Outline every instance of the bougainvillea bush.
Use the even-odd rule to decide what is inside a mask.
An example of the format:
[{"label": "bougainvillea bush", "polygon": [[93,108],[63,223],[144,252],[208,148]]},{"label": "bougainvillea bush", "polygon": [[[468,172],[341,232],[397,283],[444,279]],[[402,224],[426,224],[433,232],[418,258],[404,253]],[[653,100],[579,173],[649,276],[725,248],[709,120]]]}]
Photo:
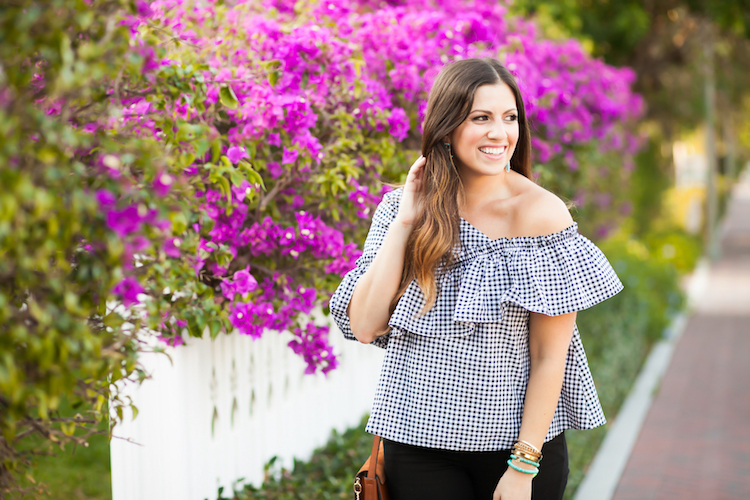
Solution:
[{"label": "bougainvillea bush", "polygon": [[[289,345],[308,362],[309,371],[333,369],[336,360],[325,339],[327,329],[302,320],[315,304],[324,303],[343,273],[352,267],[373,209],[383,193],[382,180],[399,181],[416,156],[427,93],[442,64],[462,57],[500,57],[520,79],[535,130],[535,155],[540,181],[582,207],[582,227],[603,236],[629,208],[621,202],[624,181],[639,141],[627,131],[642,110],[641,100],[628,89],[634,75],[588,57],[577,42],[553,43],[538,39],[533,26],[521,19],[507,19],[503,5],[492,1],[379,3],[342,1],[320,2],[236,2],[222,6],[208,1],[204,6],[173,0],[152,2],[147,14],[129,24],[135,38],[162,47],[155,56],[156,74],[173,73],[192,83],[178,101],[163,108],[147,95],[132,104],[142,110],[131,120],[144,134],[162,134],[154,117],[168,113],[182,124],[201,127],[195,140],[178,147],[180,162],[172,172],[186,186],[180,196],[195,199],[194,211],[184,214],[187,223],[178,260],[190,260],[201,284],[207,285],[219,310],[228,312],[228,322],[218,315],[212,332],[232,328],[257,338],[267,330],[288,330],[295,336]],[[169,327],[187,322],[192,335],[203,330],[205,309],[194,309],[188,282],[177,288],[162,274],[155,291],[168,287],[176,293],[157,295],[171,305],[164,327],[176,336],[182,330]]]},{"label": "bougainvillea bush", "polygon": [[0,10],[0,411],[4,472],[21,462],[17,439],[35,428],[54,441],[74,440],[89,417],[53,420],[61,395],[93,403],[99,410],[109,397],[120,419],[123,405],[110,384],[122,378],[143,378],[136,361],[147,331],[176,346],[187,337],[235,331],[256,338],[273,331],[286,332],[290,347],[306,361],[308,374],[336,368],[336,357],[328,342],[328,327],[310,320],[312,309],[325,305],[335,286],[355,262],[373,211],[389,182],[399,182],[419,152],[420,128],[430,84],[444,63],[464,57],[497,56],[518,76],[533,126],[535,167],[538,181],[577,204],[580,226],[591,236],[604,236],[627,211],[623,194],[638,139],[629,131],[642,110],[641,100],[629,90],[633,74],[590,58],[575,41],[555,43],[540,39],[532,23],[507,16],[505,7],[496,1],[234,1],[52,0],[43,6],[31,0],[14,0]]}]

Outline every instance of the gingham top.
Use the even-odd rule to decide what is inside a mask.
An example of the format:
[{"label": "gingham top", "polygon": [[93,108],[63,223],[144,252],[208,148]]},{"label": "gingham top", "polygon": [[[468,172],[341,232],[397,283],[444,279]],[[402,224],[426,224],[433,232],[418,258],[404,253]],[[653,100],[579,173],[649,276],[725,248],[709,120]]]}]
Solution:
[{"label": "gingham top", "polygon": [[[557,233],[543,236],[491,239],[463,219],[460,223],[460,247],[455,265],[436,276],[439,293],[435,304],[424,316],[418,316],[426,300],[415,280],[409,285],[389,320],[391,332],[376,339],[373,344],[387,348],[371,414],[366,430],[394,441],[424,447],[466,451],[494,451],[511,448],[518,437],[530,368],[529,347],[529,311],[555,316],[588,308],[618,293],[623,287],[606,258],[594,244],[578,233],[576,223]],[[604,424],[605,420],[576,326],[568,352],[561,395],[545,441],[551,439],[567,428],[588,429]],[[355,268],[346,275],[330,301],[332,315],[346,338],[354,339],[346,311],[357,282],[371,264],[398,210],[401,189],[386,195],[374,215],[363,253]]]}]

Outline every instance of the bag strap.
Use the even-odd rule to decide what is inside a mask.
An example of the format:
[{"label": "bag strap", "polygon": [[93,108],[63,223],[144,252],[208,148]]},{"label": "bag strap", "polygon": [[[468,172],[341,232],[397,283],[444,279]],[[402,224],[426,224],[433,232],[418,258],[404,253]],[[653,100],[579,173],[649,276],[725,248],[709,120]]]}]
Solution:
[{"label": "bag strap", "polygon": [[375,478],[376,476],[379,457],[379,452],[381,437],[375,434],[373,440],[373,445],[370,457],[370,465],[367,471],[367,478]]}]

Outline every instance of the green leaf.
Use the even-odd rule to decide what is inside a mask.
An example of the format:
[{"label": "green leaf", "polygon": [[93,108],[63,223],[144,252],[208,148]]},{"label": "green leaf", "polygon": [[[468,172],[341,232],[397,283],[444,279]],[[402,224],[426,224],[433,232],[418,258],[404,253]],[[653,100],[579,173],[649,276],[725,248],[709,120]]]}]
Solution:
[{"label": "green leaf", "polygon": [[228,108],[233,110],[238,108],[239,103],[236,95],[230,86],[222,86],[220,90],[220,100],[223,105]]},{"label": "green leaf", "polygon": [[217,337],[218,335],[221,331],[222,326],[220,321],[216,319],[212,319],[209,323],[209,327],[211,336],[212,339]]},{"label": "green leaf", "polygon": [[172,233],[178,235],[184,232],[187,228],[188,223],[186,215],[182,212],[173,212],[169,214],[169,219],[172,224]]},{"label": "green leaf", "polygon": [[120,326],[124,323],[124,319],[120,315],[115,312],[112,312],[103,318],[103,323],[107,326],[115,328]]},{"label": "green leaf", "polygon": [[239,165],[242,170],[246,174],[248,182],[252,184],[259,184],[264,191],[267,191],[262,177],[257,171],[255,171],[249,163],[243,160]]},{"label": "green leaf", "polygon": [[195,155],[198,157],[203,157],[209,149],[211,145],[209,141],[205,139],[201,139],[195,142],[194,141],[195,151]]}]

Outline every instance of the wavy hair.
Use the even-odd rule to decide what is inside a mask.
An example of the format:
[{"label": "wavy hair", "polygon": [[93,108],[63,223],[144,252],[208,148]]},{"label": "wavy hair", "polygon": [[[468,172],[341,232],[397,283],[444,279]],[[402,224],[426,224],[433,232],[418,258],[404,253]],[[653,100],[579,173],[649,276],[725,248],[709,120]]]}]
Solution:
[{"label": "wavy hair", "polygon": [[511,162],[511,169],[531,179],[531,145],[529,128],[521,93],[513,75],[497,60],[490,58],[461,60],[445,66],[437,77],[429,95],[422,141],[422,154],[426,159],[423,176],[423,209],[407,242],[403,273],[398,291],[391,304],[392,311],[412,280],[416,279],[426,299],[426,303],[421,313],[426,313],[434,304],[437,298],[436,273],[451,266],[460,242],[459,235],[460,223],[458,199],[463,187],[449,151],[444,145],[445,138],[467,119],[472,107],[476,91],[481,85],[504,83],[513,91],[518,111],[519,137]]}]

